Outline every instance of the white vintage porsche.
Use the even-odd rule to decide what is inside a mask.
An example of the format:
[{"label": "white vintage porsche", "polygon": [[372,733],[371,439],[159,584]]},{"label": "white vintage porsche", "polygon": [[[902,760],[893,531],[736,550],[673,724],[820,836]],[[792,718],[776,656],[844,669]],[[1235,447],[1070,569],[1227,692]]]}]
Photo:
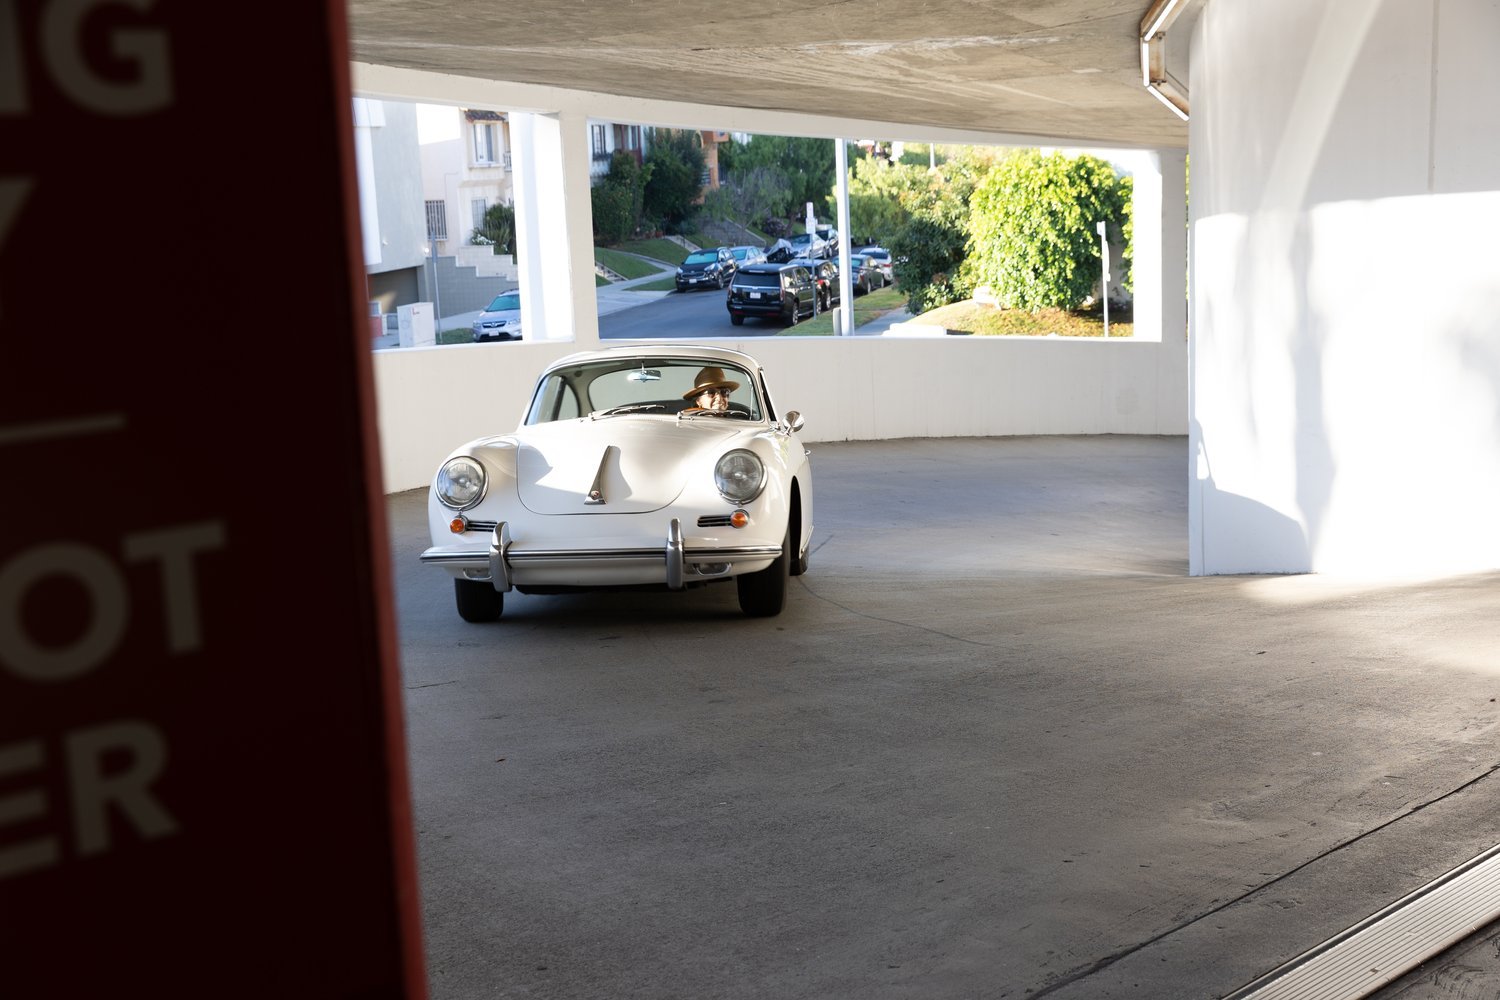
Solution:
[{"label": "white vintage porsche", "polygon": [[453,575],[458,614],[468,622],[500,619],[506,592],[559,593],[582,589],[647,587],[676,590],[734,579],[742,612],[752,616],[776,616],[784,606],[789,576],[806,572],[812,529],[813,497],[809,454],[800,441],[801,414],[776,409],[757,361],[741,352],[702,346],[638,345],[569,355],[543,371],[522,424],[512,433],[472,440],[452,452],[434,476],[428,503],[431,545],[419,558]]}]

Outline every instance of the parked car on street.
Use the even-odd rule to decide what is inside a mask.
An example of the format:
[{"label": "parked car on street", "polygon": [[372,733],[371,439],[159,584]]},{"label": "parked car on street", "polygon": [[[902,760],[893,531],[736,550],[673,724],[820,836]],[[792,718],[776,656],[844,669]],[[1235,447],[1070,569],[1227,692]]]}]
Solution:
[{"label": "parked car on street", "polygon": [[854,294],[867,294],[884,286],[885,280],[881,270],[872,257],[862,254],[850,254],[851,282]]},{"label": "parked car on street", "polygon": [[735,259],[729,248],[721,246],[713,249],[701,249],[690,253],[678,268],[676,274],[676,287],[679,292],[698,287],[714,287],[722,289],[728,286],[737,268]]},{"label": "parked car on street", "polygon": [[837,255],[839,247],[837,230],[830,227],[817,227],[814,233],[803,233],[792,236],[789,241],[792,249],[797,256],[818,259],[828,259]]},{"label": "parked car on street", "polygon": [[790,263],[806,267],[813,275],[819,294],[819,302],[818,306],[821,311],[826,311],[841,303],[841,294],[838,267],[834,260],[820,259],[794,258]]},{"label": "parked car on street", "polygon": [[487,340],[520,340],[522,336],[520,301],[518,289],[496,295],[473,321],[471,327],[474,341],[479,342]]},{"label": "parked car on street", "polygon": [[766,262],[782,264],[787,263],[798,255],[788,240],[784,238],[780,238],[766,248],[765,255]]},{"label": "parked car on street", "polygon": [[892,258],[889,250],[877,245],[868,245],[858,248],[855,252],[872,259],[880,269],[886,284],[893,284],[895,280],[892,267]]},{"label": "parked car on street", "polygon": [[[511,433],[478,437],[451,451],[434,474],[428,497],[430,545],[419,560],[452,576],[458,615],[467,622],[491,622],[503,616],[505,593],[542,594],[621,588],[675,591],[735,580],[741,611],[750,616],[776,616],[784,607],[789,577],[806,572],[813,528],[813,490],[810,454],[799,439],[802,416],[773,404],[764,371],[751,356],[721,348],[656,344],[577,353],[556,360],[542,372],[522,423]],[[698,392],[729,390],[706,404]]]},{"label": "parked car on street", "polygon": [[740,326],[747,317],[778,319],[786,325],[794,325],[804,317],[816,315],[820,307],[820,298],[810,270],[805,265],[761,263],[744,266],[737,272],[726,295],[726,304],[732,325]]},{"label": "parked car on street", "polygon": [[747,265],[764,262],[766,258],[765,248],[751,245],[739,245],[730,248],[731,254],[735,257],[737,268],[741,268]]}]

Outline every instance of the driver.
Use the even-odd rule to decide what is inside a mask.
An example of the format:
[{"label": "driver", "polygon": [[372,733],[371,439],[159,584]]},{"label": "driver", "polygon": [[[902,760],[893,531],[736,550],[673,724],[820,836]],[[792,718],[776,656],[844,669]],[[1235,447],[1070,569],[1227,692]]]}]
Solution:
[{"label": "driver", "polygon": [[684,399],[692,401],[695,409],[724,412],[729,410],[729,395],[740,387],[740,383],[726,379],[723,369],[715,366],[701,368],[694,379],[694,387],[684,394]]}]

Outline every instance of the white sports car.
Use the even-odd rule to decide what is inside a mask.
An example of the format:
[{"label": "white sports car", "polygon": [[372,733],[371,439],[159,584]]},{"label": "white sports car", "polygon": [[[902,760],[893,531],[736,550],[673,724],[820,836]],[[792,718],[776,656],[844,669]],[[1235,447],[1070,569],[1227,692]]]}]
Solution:
[{"label": "white sports car", "polygon": [[799,412],[777,410],[756,360],[737,351],[697,346],[637,345],[570,355],[555,362],[540,376],[526,418],[514,432],[469,441],[451,453],[434,476],[428,506],[432,544],[419,558],[452,574],[458,613],[467,622],[493,621],[501,617],[505,592],[558,593],[581,589],[643,587],[676,590],[734,578],[742,611],[751,616],[776,616],[784,606],[788,576],[805,572],[812,529],[813,498],[809,454],[797,437],[803,422]]}]

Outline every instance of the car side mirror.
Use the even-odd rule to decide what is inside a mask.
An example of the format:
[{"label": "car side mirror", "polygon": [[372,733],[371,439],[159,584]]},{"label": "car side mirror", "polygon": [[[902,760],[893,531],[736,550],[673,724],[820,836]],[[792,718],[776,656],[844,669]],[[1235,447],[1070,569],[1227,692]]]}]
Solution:
[{"label": "car side mirror", "polygon": [[799,432],[803,427],[805,422],[803,416],[799,411],[792,410],[785,413],[785,424],[790,432]]}]

